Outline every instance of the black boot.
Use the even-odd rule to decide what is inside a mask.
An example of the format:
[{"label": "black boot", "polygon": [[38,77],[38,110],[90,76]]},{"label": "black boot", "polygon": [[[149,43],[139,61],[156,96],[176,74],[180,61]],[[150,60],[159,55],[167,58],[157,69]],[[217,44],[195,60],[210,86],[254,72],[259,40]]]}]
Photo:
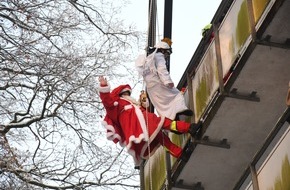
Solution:
[{"label": "black boot", "polygon": [[175,134],[179,135],[183,134],[183,133],[173,130],[171,130],[169,131]]},{"label": "black boot", "polygon": [[185,110],[176,114],[178,117],[180,115],[193,116],[193,111],[189,109]]},{"label": "black boot", "polygon": [[195,137],[197,133],[202,126],[202,122],[201,122],[196,123],[198,124],[194,123],[191,124],[188,132],[190,133],[192,137]]}]

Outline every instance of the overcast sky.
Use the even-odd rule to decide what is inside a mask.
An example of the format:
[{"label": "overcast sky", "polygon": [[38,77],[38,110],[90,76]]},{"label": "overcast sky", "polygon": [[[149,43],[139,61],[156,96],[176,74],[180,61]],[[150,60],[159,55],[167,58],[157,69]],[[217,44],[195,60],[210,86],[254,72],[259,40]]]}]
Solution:
[{"label": "overcast sky", "polygon": [[[202,37],[201,32],[202,28],[209,23],[210,23],[216,11],[222,0],[204,0],[200,1],[196,0],[179,0],[177,1],[173,0],[172,33],[172,37],[173,45],[172,43],[173,53],[171,56],[170,66],[170,70],[171,76],[176,86],[177,85],[182,76],[198,45]],[[143,31],[148,31],[148,0],[132,0],[132,1],[125,10],[124,13],[129,22],[135,23],[138,28]],[[164,0],[157,0],[158,3],[157,8],[157,14],[158,16],[157,23],[159,23],[157,27],[157,33],[161,36],[156,38],[156,40],[161,40],[163,37],[163,30]]]}]

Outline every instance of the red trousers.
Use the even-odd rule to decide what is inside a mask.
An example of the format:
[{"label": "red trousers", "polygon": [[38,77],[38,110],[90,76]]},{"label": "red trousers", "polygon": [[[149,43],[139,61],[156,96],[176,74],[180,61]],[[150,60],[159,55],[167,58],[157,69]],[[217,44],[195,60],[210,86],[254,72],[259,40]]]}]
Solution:
[{"label": "red trousers", "polygon": [[[177,158],[182,154],[182,148],[173,143],[167,135],[161,131],[160,131],[156,137],[160,143],[161,144],[168,150],[171,155]],[[163,129],[167,130],[171,130],[176,131],[182,133],[187,133],[189,129],[190,125],[191,124],[183,121],[173,121],[169,119],[166,118],[163,125]]]},{"label": "red trousers", "polygon": [[[159,131],[156,136],[155,139],[169,151],[171,155],[177,158],[181,155],[182,151],[182,148],[173,143],[167,135],[161,131]],[[188,123],[184,121],[174,121],[167,118],[165,118],[162,127],[162,129],[180,133],[180,134],[185,133],[187,133],[190,127],[190,123]],[[153,130],[155,130],[161,121],[161,117],[159,117],[153,113],[148,112],[143,109],[143,113],[147,126],[151,126],[149,128],[149,134],[151,134]]]}]

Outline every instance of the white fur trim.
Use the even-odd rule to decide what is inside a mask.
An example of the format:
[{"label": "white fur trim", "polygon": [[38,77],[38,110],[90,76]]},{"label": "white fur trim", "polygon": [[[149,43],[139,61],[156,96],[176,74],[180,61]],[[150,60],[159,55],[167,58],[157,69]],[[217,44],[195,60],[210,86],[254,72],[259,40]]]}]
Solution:
[{"label": "white fur trim", "polygon": [[124,110],[132,109],[134,107],[131,105],[125,105],[124,108]]},{"label": "white fur trim", "polygon": [[148,141],[149,137],[147,129],[147,125],[146,124],[145,119],[142,112],[138,106],[133,105],[135,108],[135,112],[137,116],[141,126],[144,136],[145,141]]},{"label": "white fur trim", "polygon": [[119,105],[118,104],[118,102],[116,101],[112,104],[115,106]]},{"label": "white fur trim", "polygon": [[106,121],[102,121],[101,124],[105,127],[103,128],[107,129],[107,133],[106,136],[108,140],[111,140],[118,139],[119,141],[120,146],[124,147],[122,146],[124,146],[121,141],[122,140],[119,134],[115,133],[115,130],[113,126],[108,124]]},{"label": "white fur trim", "polygon": [[110,91],[110,85],[106,86],[99,86],[98,88],[99,92],[104,93],[109,93]]},{"label": "white fur trim", "polygon": [[[157,129],[155,129],[154,133],[152,133],[150,137],[148,142],[150,144],[154,139],[159,132],[161,130],[165,120],[165,117],[163,116],[161,116],[161,119],[159,123],[158,124]],[[142,150],[141,149],[141,154],[144,158],[145,159],[149,158],[148,157],[144,157],[144,155],[145,153],[148,148],[148,143],[147,146],[144,146]],[[150,155],[154,155],[152,154],[156,151],[155,149],[153,150],[149,150],[151,151]],[[157,147],[155,148],[157,149]]]}]

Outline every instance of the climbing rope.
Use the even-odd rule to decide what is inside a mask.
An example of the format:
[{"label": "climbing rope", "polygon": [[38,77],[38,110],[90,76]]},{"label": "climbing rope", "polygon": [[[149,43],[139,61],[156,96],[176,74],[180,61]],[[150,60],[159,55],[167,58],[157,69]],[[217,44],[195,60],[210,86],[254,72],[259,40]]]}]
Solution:
[{"label": "climbing rope", "polygon": [[[148,22],[147,37],[147,43],[145,49],[148,55],[148,52],[150,44],[149,45],[150,31],[151,33],[151,37],[152,43],[155,43],[156,26],[155,25],[156,19],[158,17],[157,14],[157,7],[156,0],[149,0],[150,5],[149,10]],[[149,180],[150,190],[153,190],[152,173],[152,166],[151,159],[150,138],[150,134],[148,137],[148,162],[149,166],[148,168],[149,176]],[[146,119],[146,125],[148,133],[149,133],[149,129],[148,122],[149,121],[148,114],[148,108],[147,106],[145,107],[146,111],[146,116],[145,121]],[[159,23],[157,19],[158,38],[158,42],[160,40],[159,27]],[[146,88],[145,83],[143,78],[143,82],[142,89],[144,89],[145,94],[146,92]],[[152,21],[152,19],[155,19],[155,22]],[[155,18],[152,17],[155,16]],[[151,32],[150,30],[151,27]],[[154,37],[153,35],[154,33]],[[164,145],[164,142],[163,143]]]},{"label": "climbing rope", "polygon": [[[151,158],[150,141],[150,137],[148,123],[149,119],[148,118],[148,108],[147,106],[145,107],[146,111],[146,119],[145,117],[146,123],[146,127],[149,135],[148,136],[148,148],[147,146],[148,152],[148,162],[149,166],[148,170],[149,176],[149,181],[150,189],[153,190],[152,177],[151,169],[152,171],[151,164]],[[154,0],[149,0],[150,2],[148,21],[147,38],[147,42],[145,50],[146,50],[146,53],[148,53],[149,45],[149,37],[150,33],[149,33],[151,21],[153,13],[153,7],[156,7],[156,1]],[[144,79],[143,80],[143,85],[142,90],[143,88],[145,93],[146,93],[146,89]],[[153,28],[153,31],[155,31],[155,28]],[[153,4],[154,2],[154,6]],[[142,105],[142,102],[141,103]]]}]

